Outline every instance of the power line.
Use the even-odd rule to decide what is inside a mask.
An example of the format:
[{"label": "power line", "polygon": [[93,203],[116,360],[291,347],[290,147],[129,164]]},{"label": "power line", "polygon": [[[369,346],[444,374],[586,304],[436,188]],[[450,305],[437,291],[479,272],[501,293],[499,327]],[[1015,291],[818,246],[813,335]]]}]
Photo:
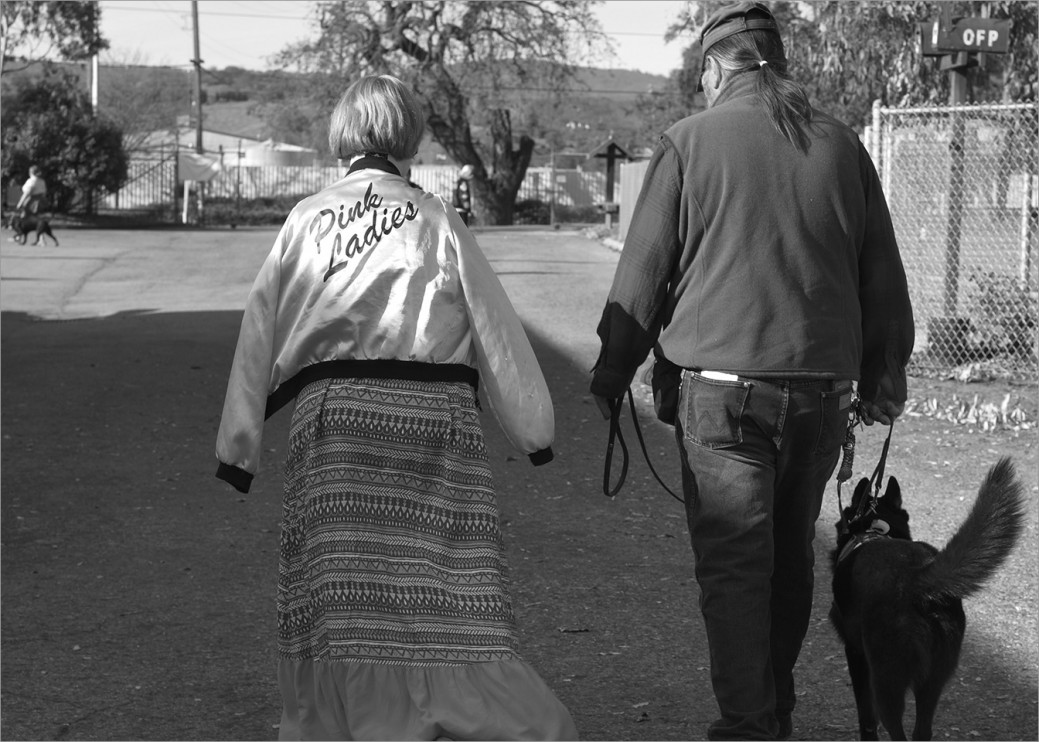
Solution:
[{"label": "power line", "polygon": [[[202,14],[206,16],[215,16],[239,18],[290,20],[302,20],[300,15],[269,14],[261,13],[235,13],[205,10]],[[663,34],[652,32],[618,31],[602,31],[606,36],[632,36],[662,38]],[[159,13],[164,12],[161,8],[139,7],[126,7],[112,5],[106,6],[105,10]],[[186,16],[188,11],[171,11]]]},{"label": "power line", "polygon": [[[243,18],[261,18],[285,20],[300,20],[302,16],[296,15],[285,15],[254,13],[231,13],[206,10],[202,15],[209,16],[217,16]],[[140,12],[153,13],[164,12],[161,8],[145,7],[135,7],[112,5],[108,5],[103,9],[109,11]],[[173,10],[172,12],[182,15],[189,15],[190,11],[183,11]]]},{"label": "power line", "polygon": [[568,88],[564,90],[542,87],[500,86],[495,88],[478,86],[467,86],[466,90],[493,91],[513,91],[547,93],[559,93],[568,95],[577,94],[601,94],[608,95],[612,94],[625,95],[667,95],[674,94],[672,90],[614,90],[600,89]]}]

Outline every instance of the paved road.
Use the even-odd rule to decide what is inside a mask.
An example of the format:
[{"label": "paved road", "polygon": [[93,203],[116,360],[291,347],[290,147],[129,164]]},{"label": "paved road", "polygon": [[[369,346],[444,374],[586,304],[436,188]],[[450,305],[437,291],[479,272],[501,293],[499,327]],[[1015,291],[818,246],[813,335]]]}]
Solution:
[{"label": "paved road", "polygon": [[[244,298],[277,233],[272,230],[67,231],[59,233],[60,248],[0,244],[0,307],[3,311],[3,737],[10,738],[260,739],[276,735],[277,704],[272,675],[273,611],[282,450],[288,415],[272,417],[265,434],[266,458],[250,495],[242,498],[213,478],[213,440]],[[528,328],[557,403],[557,461],[537,470],[511,450],[491,417],[486,422],[517,586],[517,611],[530,657],[570,704],[586,735],[618,736],[614,713],[600,714],[584,698],[628,684],[613,675],[626,669],[614,659],[637,645],[603,628],[636,605],[615,606],[632,577],[599,566],[598,527],[589,509],[607,504],[598,490],[605,428],[587,394],[588,373],[598,349],[594,329],[616,261],[616,252],[575,232],[484,231],[481,242]],[[606,530],[630,536],[634,516],[626,509],[612,512]],[[610,575],[594,620],[586,594]],[[674,725],[688,729],[686,701],[672,700]],[[682,517],[670,507],[671,545],[682,530]],[[642,725],[633,729],[661,738],[677,734]],[[644,720],[636,699],[625,705],[636,722]],[[630,489],[649,477],[632,471]],[[662,430],[648,433],[660,451]],[[648,568],[639,551],[638,572]]]},{"label": "paved road", "polygon": [[59,230],[60,247],[33,247],[14,244],[6,232],[0,245],[0,307],[4,311],[24,312],[45,319],[69,319],[103,317],[122,312],[239,311],[260,264],[273,244],[277,230],[257,229],[197,231],[191,230]]},{"label": "paved road", "polygon": [[[265,460],[249,496],[241,496],[212,477],[214,437],[245,295],[276,234],[273,230],[60,231],[61,248],[19,247],[0,234],[2,527],[3,671],[0,736],[6,739],[272,739],[277,735],[278,701],[274,679],[274,599],[286,413],[274,415],[265,428]],[[536,469],[511,450],[491,417],[485,423],[502,512],[523,651],[572,710],[585,739],[699,739],[715,714],[682,507],[662,493],[635,451],[626,488],[614,502],[600,493],[605,427],[586,391],[598,345],[594,330],[616,262],[617,253],[574,232],[502,231],[477,235],[525,323],[553,393],[557,418],[556,461]],[[936,729],[946,738],[1033,739],[1036,728],[1035,517],[1028,548],[986,600],[972,602],[961,673],[947,694]],[[854,739],[854,710],[841,651],[826,623],[829,579],[821,566],[812,628],[802,656],[795,738]],[[677,460],[668,428],[643,418],[649,451],[667,482],[678,483]],[[905,422],[896,457],[918,439],[922,471],[934,457],[936,426],[922,418]],[[969,494],[980,477],[974,466],[954,481],[936,480],[943,513],[970,503],[945,491]],[[821,564],[832,542],[832,510],[825,513],[816,550]],[[1034,445],[994,439],[987,445],[1019,448],[1035,462]],[[869,436],[860,436],[862,461],[870,461]]]}]

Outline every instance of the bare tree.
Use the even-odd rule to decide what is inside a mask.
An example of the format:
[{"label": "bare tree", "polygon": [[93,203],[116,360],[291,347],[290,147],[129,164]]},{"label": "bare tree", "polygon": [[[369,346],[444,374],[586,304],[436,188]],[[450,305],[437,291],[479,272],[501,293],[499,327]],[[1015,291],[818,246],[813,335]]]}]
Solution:
[{"label": "bare tree", "polygon": [[489,224],[511,224],[514,202],[534,150],[534,138],[514,130],[513,108],[523,92],[542,91],[543,100],[562,93],[573,75],[573,64],[595,47],[609,46],[587,0],[511,0],[504,2],[460,2],[456,0],[427,0],[418,2],[353,0],[348,2],[321,2],[313,9],[318,38],[288,47],[275,58],[280,64],[325,80],[323,95],[338,95],[350,80],[364,73],[392,73],[409,82],[423,96],[428,125],[435,140],[458,162],[473,165],[475,172],[473,188],[478,214]]},{"label": "bare tree", "polygon": [[158,131],[172,131],[176,129],[178,115],[191,109],[192,84],[189,72],[175,68],[150,66],[147,59],[139,53],[105,54],[100,74],[99,107],[122,131],[124,149],[131,154],[144,151],[152,134]]}]

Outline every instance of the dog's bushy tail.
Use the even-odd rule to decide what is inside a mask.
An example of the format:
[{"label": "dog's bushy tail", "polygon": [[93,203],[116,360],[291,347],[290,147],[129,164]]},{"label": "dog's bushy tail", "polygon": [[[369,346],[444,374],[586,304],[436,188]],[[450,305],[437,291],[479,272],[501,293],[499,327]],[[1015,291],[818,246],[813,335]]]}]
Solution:
[{"label": "dog's bushy tail", "polygon": [[1024,526],[1025,506],[1022,487],[1009,458],[1003,457],[991,468],[980,487],[977,498],[968,516],[956,533],[936,556],[934,562],[922,577],[921,588],[930,597],[949,596],[963,599],[978,591],[1003,563],[1011,552]]}]

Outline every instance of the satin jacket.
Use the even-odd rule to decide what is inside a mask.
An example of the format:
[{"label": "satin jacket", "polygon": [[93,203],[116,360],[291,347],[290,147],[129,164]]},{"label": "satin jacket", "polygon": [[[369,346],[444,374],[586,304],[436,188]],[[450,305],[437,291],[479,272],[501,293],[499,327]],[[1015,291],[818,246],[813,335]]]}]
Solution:
[{"label": "satin jacket", "polygon": [[511,444],[537,464],[549,462],[554,434],[554,412],[546,382],[516,312],[490,264],[455,210],[438,196],[410,186],[389,161],[368,156],[354,163],[345,179],[300,202],[289,215],[248,296],[228,384],[216,446],[218,476],[246,492],[259,465],[264,420],[297,391],[299,378],[320,364],[347,361],[416,362],[422,364],[459,364],[479,370],[479,384]]}]

